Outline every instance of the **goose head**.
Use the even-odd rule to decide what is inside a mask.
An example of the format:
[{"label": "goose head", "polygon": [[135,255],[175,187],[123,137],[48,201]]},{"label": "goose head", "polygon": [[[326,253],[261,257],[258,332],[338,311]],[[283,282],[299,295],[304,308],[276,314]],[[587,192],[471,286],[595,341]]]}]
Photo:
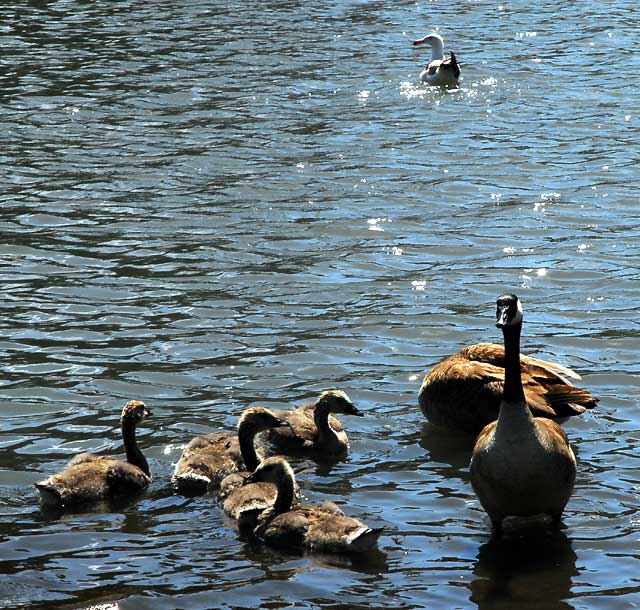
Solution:
[{"label": "goose head", "polygon": [[254,472],[244,479],[243,485],[247,485],[251,483],[262,482],[272,483],[277,485],[284,480],[295,480],[293,471],[286,459],[278,456],[273,456],[262,461]]},{"label": "goose head", "polygon": [[152,414],[150,409],[148,409],[142,401],[133,400],[126,403],[123,408],[121,415],[121,422],[131,422],[136,424],[143,420],[146,417]]},{"label": "goose head", "polygon": [[238,423],[238,428],[242,428],[246,430],[253,430],[257,432],[263,431],[272,428],[285,427],[289,427],[289,423],[279,418],[269,409],[262,407],[252,407],[244,411],[241,416]]},{"label": "goose head", "polygon": [[361,416],[364,415],[353,403],[345,392],[341,390],[328,390],[321,393],[316,404],[318,406],[326,408],[332,413],[338,413]]},{"label": "goose head", "polygon": [[523,321],[523,312],[522,305],[518,297],[514,294],[506,294],[498,298],[496,304],[496,326],[502,330],[506,327],[518,325]]}]

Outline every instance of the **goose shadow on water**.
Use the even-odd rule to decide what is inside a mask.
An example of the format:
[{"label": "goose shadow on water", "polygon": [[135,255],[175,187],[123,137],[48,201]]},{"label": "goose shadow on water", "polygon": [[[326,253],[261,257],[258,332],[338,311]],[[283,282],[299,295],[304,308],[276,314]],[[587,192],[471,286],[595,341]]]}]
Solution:
[{"label": "goose shadow on water", "polygon": [[470,480],[469,465],[475,441],[474,436],[438,427],[426,422],[424,422],[422,428],[418,444],[428,452],[428,461],[448,465],[447,471],[442,474],[457,477],[467,481]]},{"label": "goose shadow on water", "polygon": [[56,506],[42,505],[37,508],[41,519],[45,522],[49,522],[63,520],[66,518],[76,518],[80,516],[110,513],[121,513],[127,509],[131,508],[138,504],[145,495],[145,490],[134,491],[131,495],[125,497],[109,498],[103,499],[96,502],[90,502],[76,505],[70,509]]},{"label": "goose shadow on water", "polygon": [[[245,556],[264,570],[266,574],[272,574],[277,567],[277,579],[289,579],[299,572],[308,570],[315,566],[325,566],[335,568],[341,568],[364,574],[386,574],[389,568],[386,554],[378,548],[374,548],[364,553],[324,553],[308,551],[285,550],[265,545],[261,542],[242,535],[241,538],[246,540],[245,549]],[[307,560],[311,566],[303,568],[283,571],[282,565],[287,562],[302,559]]]},{"label": "goose shadow on water", "polygon": [[470,583],[470,599],[481,610],[523,608],[543,608],[547,610],[568,610],[574,607],[567,600],[571,598],[571,578],[579,574],[576,565],[576,556],[570,540],[564,532],[544,530],[532,528],[513,536],[493,537],[480,547],[473,571],[475,577]]}]

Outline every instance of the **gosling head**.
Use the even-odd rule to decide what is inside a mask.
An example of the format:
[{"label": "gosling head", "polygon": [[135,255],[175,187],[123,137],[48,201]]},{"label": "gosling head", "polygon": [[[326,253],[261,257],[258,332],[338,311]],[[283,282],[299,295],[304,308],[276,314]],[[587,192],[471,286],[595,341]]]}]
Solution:
[{"label": "gosling head", "polygon": [[121,422],[133,422],[136,424],[143,420],[146,417],[152,414],[150,409],[148,409],[142,401],[133,400],[126,403],[123,408],[121,415]]},{"label": "gosling head", "polygon": [[263,431],[271,428],[288,427],[289,423],[277,417],[273,412],[266,408],[262,407],[252,407],[244,411],[241,416],[238,423],[238,428],[247,428],[259,431]]},{"label": "gosling head", "polygon": [[352,402],[346,393],[340,390],[328,390],[321,393],[316,404],[318,406],[326,407],[331,413],[340,413],[352,415],[362,416],[364,415]]},{"label": "gosling head", "polygon": [[274,483],[275,484],[284,479],[294,479],[294,474],[292,469],[288,462],[284,458],[277,456],[273,456],[262,461],[254,472],[244,479],[243,485],[247,485],[251,483],[262,482]]},{"label": "gosling head", "polygon": [[518,325],[523,321],[523,312],[522,305],[518,297],[514,294],[507,294],[497,298],[496,319],[496,327],[503,329],[506,327]]},{"label": "gosling head", "polygon": [[444,43],[443,39],[440,35],[435,33],[432,33],[424,37],[413,42],[413,46],[418,46],[422,44],[429,44],[431,48],[439,54],[443,54],[444,50]]}]

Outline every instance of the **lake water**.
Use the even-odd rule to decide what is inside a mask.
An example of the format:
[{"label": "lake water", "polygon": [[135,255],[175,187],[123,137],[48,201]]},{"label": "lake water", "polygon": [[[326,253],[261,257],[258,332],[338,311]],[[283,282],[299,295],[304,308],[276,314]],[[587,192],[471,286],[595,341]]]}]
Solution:
[{"label": "lake water", "polygon": [[[640,606],[640,364],[640,237],[638,8],[636,2],[303,2],[296,0],[238,2],[91,2],[5,1],[0,31],[3,50],[0,249],[2,377],[0,381],[0,608],[176,608],[615,609]],[[420,378],[431,365],[469,343],[501,340],[493,318],[497,295],[517,291],[526,308],[522,351],[574,367],[600,402],[596,410],[564,424],[579,459],[577,484],[560,534],[496,541],[470,485],[468,465],[473,440],[429,427],[416,405]],[[303,491],[311,501],[335,499],[351,514],[385,530],[376,553],[362,558],[294,555],[247,544],[224,522],[212,496],[188,500],[172,494],[168,479],[183,444],[198,433],[233,428],[243,408],[257,404],[279,408],[300,404],[335,386],[346,391],[367,417],[343,419],[353,445],[349,460],[330,469],[293,459]],[[143,399],[154,412],[138,433],[155,478],[147,494],[131,505],[52,518],[40,512],[33,483],[54,472],[81,450],[122,454],[117,417],[127,399]],[[417,81],[429,53],[410,44],[436,28],[462,64],[463,80],[458,91],[428,90]]]}]

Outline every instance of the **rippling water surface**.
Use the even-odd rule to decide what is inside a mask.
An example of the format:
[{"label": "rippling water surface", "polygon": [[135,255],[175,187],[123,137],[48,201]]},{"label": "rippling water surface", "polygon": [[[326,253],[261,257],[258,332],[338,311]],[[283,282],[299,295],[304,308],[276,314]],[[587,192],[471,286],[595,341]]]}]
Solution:
[{"label": "rippling water surface", "polygon": [[[5,2],[0,32],[3,50],[0,249],[2,378],[0,382],[0,606],[77,608],[101,604],[132,608],[632,608],[640,604],[639,507],[640,197],[638,175],[640,107],[636,89],[640,68],[636,47],[640,16],[635,2],[312,2],[60,2]],[[505,291],[517,291],[526,306],[523,351],[565,363],[583,374],[583,384],[602,400],[595,411],[564,425],[579,458],[578,482],[559,535],[496,542],[469,484],[470,440],[428,426],[417,408],[417,389],[425,369],[467,343],[501,340],[493,324],[494,299]],[[171,494],[169,475],[183,444],[198,433],[233,428],[242,409],[255,404],[278,407],[298,404],[333,386],[345,389],[368,417],[343,419],[353,444],[349,460],[329,469],[294,460],[309,500],[337,499],[349,513],[385,530],[377,553],[361,558],[293,555],[247,544],[224,522],[212,496],[188,500]],[[117,415],[124,401],[142,398],[154,412],[138,433],[156,478],[138,502],[55,518],[40,512],[32,484],[59,469],[80,450],[121,452]],[[417,80],[427,56],[410,42],[437,28],[463,64],[463,83],[458,91],[427,90]]]}]

